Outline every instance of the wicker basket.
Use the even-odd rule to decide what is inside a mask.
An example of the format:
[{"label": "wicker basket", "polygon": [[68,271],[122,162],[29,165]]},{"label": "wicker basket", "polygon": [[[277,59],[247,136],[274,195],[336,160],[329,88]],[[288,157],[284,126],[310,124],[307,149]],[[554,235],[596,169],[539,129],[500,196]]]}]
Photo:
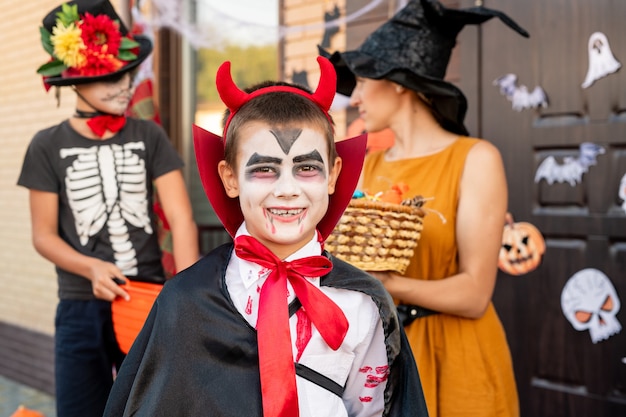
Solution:
[{"label": "wicker basket", "polygon": [[365,199],[353,199],[333,231],[326,241],[325,248],[335,256],[363,270],[378,271],[396,271],[400,273],[404,273],[417,246],[421,233],[424,210],[418,207],[390,203]]}]

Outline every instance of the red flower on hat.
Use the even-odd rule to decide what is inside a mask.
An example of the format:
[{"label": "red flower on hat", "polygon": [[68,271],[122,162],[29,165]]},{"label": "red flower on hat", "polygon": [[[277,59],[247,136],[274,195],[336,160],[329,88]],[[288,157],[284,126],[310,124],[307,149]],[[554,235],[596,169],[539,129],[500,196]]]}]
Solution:
[{"label": "red flower on hat", "polygon": [[106,15],[102,15],[94,16],[90,13],[86,13],[79,25],[81,32],[81,37],[87,49],[100,52],[104,54],[109,54],[115,57],[118,53],[122,38],[119,28],[119,24]]}]

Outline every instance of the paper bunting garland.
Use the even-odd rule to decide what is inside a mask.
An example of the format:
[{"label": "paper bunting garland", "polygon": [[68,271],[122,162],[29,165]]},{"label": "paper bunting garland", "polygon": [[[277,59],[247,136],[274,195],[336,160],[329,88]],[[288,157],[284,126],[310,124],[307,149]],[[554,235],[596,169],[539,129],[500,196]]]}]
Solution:
[{"label": "paper bunting garland", "polygon": [[238,30],[258,31],[260,39],[270,31],[277,34],[278,40],[290,35],[311,31],[327,31],[332,32],[340,26],[355,20],[383,4],[386,0],[373,0],[349,15],[332,19],[334,11],[325,19],[320,19],[320,24],[281,26],[244,20],[239,17],[226,14],[211,6],[208,0],[197,0],[198,7],[210,12],[212,21],[219,21],[232,29],[224,33],[215,30],[214,25],[196,24],[185,10],[187,2],[183,0],[151,0],[152,14],[151,24],[155,29],[166,27],[180,34],[194,49],[218,47],[222,45],[229,35]]}]

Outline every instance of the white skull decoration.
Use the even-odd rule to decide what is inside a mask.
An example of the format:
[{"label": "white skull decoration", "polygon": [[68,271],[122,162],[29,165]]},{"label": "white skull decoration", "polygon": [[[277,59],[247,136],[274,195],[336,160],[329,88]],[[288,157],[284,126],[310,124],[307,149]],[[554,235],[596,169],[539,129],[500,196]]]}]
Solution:
[{"label": "white skull decoration", "polygon": [[621,207],[625,212],[626,210],[626,175],[625,173],[620,182],[620,186],[619,188],[618,195],[622,201]]},{"label": "white skull decoration", "polygon": [[615,316],[620,308],[620,302],[613,284],[605,274],[596,269],[588,268],[575,273],[568,281],[562,290],[561,301],[563,313],[575,329],[579,331],[589,330],[592,342],[596,343],[620,332],[621,325]]}]

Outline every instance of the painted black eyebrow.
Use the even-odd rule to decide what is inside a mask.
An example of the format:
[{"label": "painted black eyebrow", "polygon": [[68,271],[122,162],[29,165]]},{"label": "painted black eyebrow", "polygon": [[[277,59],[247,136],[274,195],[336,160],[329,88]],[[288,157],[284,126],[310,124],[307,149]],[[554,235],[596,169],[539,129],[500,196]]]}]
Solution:
[{"label": "painted black eyebrow", "polygon": [[255,152],[250,158],[245,166],[249,166],[259,164],[268,164],[266,163],[276,164],[280,165],[282,163],[282,159],[274,157],[259,155],[259,154]]},{"label": "painted black eyebrow", "polygon": [[310,160],[314,160],[323,163],[323,159],[320,154],[317,150],[315,150],[307,154],[296,156],[292,159],[294,163],[298,163]]}]

